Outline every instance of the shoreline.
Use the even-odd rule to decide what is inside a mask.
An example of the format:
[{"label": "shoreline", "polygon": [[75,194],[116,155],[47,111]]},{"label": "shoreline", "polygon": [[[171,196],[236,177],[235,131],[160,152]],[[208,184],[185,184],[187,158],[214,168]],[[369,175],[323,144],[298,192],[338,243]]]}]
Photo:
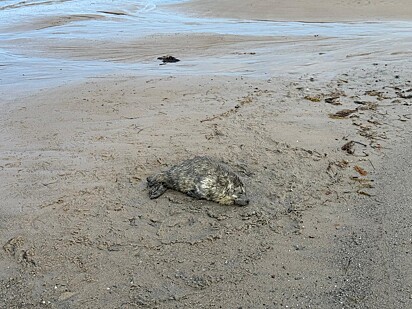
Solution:
[{"label": "shoreline", "polygon": [[[47,88],[47,81],[54,83],[60,79],[62,83],[86,77],[115,73],[122,74],[141,72],[152,75],[177,73],[182,75],[199,74],[228,74],[272,76],[287,72],[296,76],[307,72],[316,74],[331,69],[325,64],[330,61],[331,66],[339,66],[338,71],[348,63],[346,57],[358,58],[361,62],[348,65],[358,65],[374,59],[379,60],[391,53],[403,52],[410,49],[410,22],[352,23],[329,24],[323,23],[311,24],[309,19],[305,22],[278,23],[250,20],[262,13],[273,14],[273,10],[265,10],[265,5],[271,6],[269,2],[258,1],[251,11],[249,2],[235,5],[227,0],[222,2],[202,1],[202,5],[217,7],[208,9],[209,13],[218,12],[219,5],[229,5],[234,8],[233,12],[243,12],[245,20],[200,18],[187,16],[189,10],[184,10],[185,15],[170,13],[168,18],[166,12],[179,7],[175,5],[162,5],[146,11],[138,6],[131,9],[124,8],[125,15],[113,15],[99,10],[52,16],[48,14],[22,20],[12,19],[13,23],[2,25],[3,33],[0,51],[5,57],[4,63],[0,64],[2,75],[0,93],[3,97],[12,98],[14,92],[13,85],[24,88],[24,84],[29,84],[29,88]],[[170,66],[159,67],[157,57],[172,53],[185,60],[170,70]],[[289,10],[292,17],[300,1],[295,1]],[[198,2],[181,3],[192,6],[195,13]],[[103,36],[99,29],[106,29],[108,34]],[[405,6],[404,13],[407,14],[409,6]],[[323,0],[319,5],[326,5]]]}]

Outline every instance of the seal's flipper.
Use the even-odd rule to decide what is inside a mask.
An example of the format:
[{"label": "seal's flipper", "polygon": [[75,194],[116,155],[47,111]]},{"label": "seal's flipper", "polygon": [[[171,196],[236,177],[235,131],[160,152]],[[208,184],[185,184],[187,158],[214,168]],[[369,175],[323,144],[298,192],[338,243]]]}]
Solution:
[{"label": "seal's flipper", "polygon": [[185,193],[190,197],[198,199],[201,199],[201,197],[198,192],[198,190],[191,190]]},{"label": "seal's flipper", "polygon": [[167,189],[162,183],[152,183],[149,187],[149,198],[151,199],[155,199],[162,195]]},{"label": "seal's flipper", "polygon": [[146,178],[148,187],[150,187],[156,184],[157,180],[156,182],[156,175],[154,176],[150,176]]}]

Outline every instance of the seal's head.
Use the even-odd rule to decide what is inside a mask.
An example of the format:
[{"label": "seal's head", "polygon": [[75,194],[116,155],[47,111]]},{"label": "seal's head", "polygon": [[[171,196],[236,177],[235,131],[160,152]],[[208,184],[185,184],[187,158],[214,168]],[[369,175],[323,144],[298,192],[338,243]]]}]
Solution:
[{"label": "seal's head", "polygon": [[243,184],[239,178],[235,175],[230,175],[226,180],[225,186],[221,187],[222,191],[216,190],[215,189],[215,193],[218,197],[215,199],[220,203],[225,205],[229,205],[233,204],[241,206],[245,206],[249,204],[249,200],[246,193],[245,188]]},{"label": "seal's head", "polygon": [[234,199],[234,204],[237,205],[241,206],[245,206],[249,204],[249,200],[246,195],[247,194],[242,193],[241,195],[233,195]]},{"label": "seal's head", "polygon": [[246,193],[245,187],[243,183],[238,176],[234,174],[232,177],[233,178],[233,194],[232,192],[233,204],[241,206],[245,206],[249,204],[249,200]]}]

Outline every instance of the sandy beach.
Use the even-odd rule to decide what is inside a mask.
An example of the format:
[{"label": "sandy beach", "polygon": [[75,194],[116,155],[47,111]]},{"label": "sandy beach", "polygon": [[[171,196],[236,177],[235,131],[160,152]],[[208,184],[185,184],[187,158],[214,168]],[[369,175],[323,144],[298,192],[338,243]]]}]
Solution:
[{"label": "sandy beach", "polygon": [[[192,1],[187,3],[146,6],[130,5],[116,10],[107,8],[23,20],[3,27],[0,53],[9,57],[0,64],[1,75],[0,132],[0,308],[396,308],[412,307],[411,177],[410,172],[412,99],[411,27],[412,5],[409,1],[311,1],[276,1],[276,11],[273,1]],[[251,202],[247,207],[227,206],[193,198],[171,190],[155,200],[149,200],[145,178],[196,155],[207,155],[229,164],[244,182]],[[168,54],[178,57],[180,62],[163,64],[156,57]],[[303,21],[311,23],[262,23],[255,20]],[[203,17],[187,20],[177,14]],[[101,25],[107,25],[106,33],[101,32]],[[157,22],[144,19],[159,17]]]},{"label": "sandy beach", "polygon": [[281,21],[329,22],[379,21],[388,20],[411,20],[412,12],[412,8],[409,0],[399,0],[395,1],[385,0],[318,0],[314,1],[296,0],[291,1],[287,0],[248,0],[239,2],[231,0],[214,1],[212,0],[195,0],[178,4],[175,6],[196,14],[223,18],[254,19]]}]

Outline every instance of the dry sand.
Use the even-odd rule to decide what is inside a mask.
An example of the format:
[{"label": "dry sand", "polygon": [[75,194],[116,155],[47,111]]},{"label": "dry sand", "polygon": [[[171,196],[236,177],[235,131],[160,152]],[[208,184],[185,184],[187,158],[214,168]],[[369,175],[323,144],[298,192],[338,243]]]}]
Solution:
[{"label": "dry sand", "polygon": [[327,22],[358,21],[399,20],[411,20],[412,16],[412,6],[410,0],[318,0],[314,1],[300,0],[248,0],[244,1],[224,0],[219,1],[207,0],[193,0],[182,4],[172,5],[176,7],[192,13],[215,17],[283,21]]},{"label": "dry sand", "polygon": [[[102,76],[16,98],[2,105],[0,135],[1,214],[0,221],[0,307],[9,308],[363,308],[409,308],[412,300],[410,217],[408,160],[411,150],[410,129],[412,84],[408,45],[386,45],[380,50],[369,44],[352,48],[353,42],[329,41],[326,48],[332,53],[325,60],[317,58],[323,41],[312,36],[295,43],[288,39],[254,37],[183,35],[193,48],[185,51],[185,57],[199,60],[190,62],[199,72],[192,75],[178,74],[180,65],[166,64],[169,75],[128,75]],[[248,207],[224,207],[211,202],[197,201],[171,190],[156,200],[149,200],[145,183],[146,177],[194,155],[208,155],[226,162],[244,179],[251,201]],[[300,51],[296,54],[305,58],[305,49],[314,51],[301,62],[284,62],[285,73],[274,71],[264,77],[200,74],[207,65],[215,64],[220,55],[238,55],[239,67],[272,64],[268,52],[280,43],[284,53]],[[90,58],[100,57],[112,61],[147,60],[159,46],[166,47],[176,36],[146,38],[154,47],[139,51],[140,41],[130,46],[89,49]],[[87,48],[71,50],[33,42],[33,51],[68,57],[88,57]],[[237,13],[252,18],[263,18],[264,9],[245,10]],[[349,151],[342,150],[342,145],[355,140]],[[342,110],[351,110],[347,116],[336,117]],[[255,54],[257,44],[267,53]],[[231,67],[222,61],[222,68]]]}]

